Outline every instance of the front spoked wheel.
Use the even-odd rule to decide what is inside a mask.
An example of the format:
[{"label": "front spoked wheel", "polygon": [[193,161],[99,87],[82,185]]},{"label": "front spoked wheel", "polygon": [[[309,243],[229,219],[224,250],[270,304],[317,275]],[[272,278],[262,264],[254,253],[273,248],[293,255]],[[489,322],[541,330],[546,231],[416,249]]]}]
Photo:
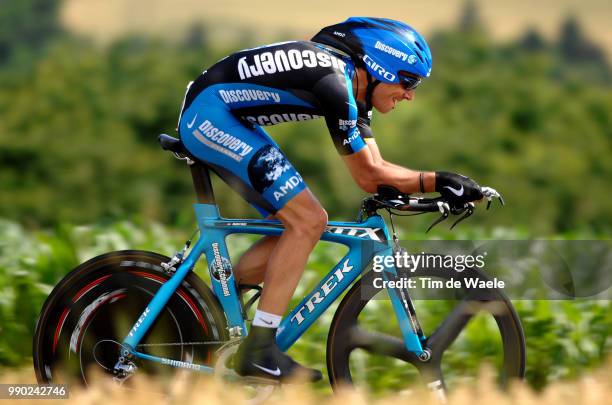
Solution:
[{"label": "front spoked wheel", "polygon": [[[425,361],[406,350],[392,306],[386,291],[372,287],[376,277],[381,277],[380,273],[369,272],[354,285],[338,307],[330,328],[327,350],[327,362],[330,381],[335,388],[345,384],[364,386],[374,393],[390,393],[405,392],[414,383],[423,383],[441,396],[445,395],[446,388],[451,388],[461,382],[472,381],[478,377],[481,366],[487,364],[493,368],[500,386],[505,386],[509,380],[523,377],[525,369],[525,340],[520,320],[509,299],[498,290],[492,289],[473,291],[462,289],[454,299],[442,299],[429,289],[417,291],[419,299],[414,301],[419,320],[427,337],[423,345],[431,352],[431,357]],[[451,278],[470,277],[486,278],[484,274],[470,270],[460,274],[451,271],[439,272],[434,276],[429,272],[418,270],[402,275],[421,285],[420,279],[438,280],[444,282]]]}]

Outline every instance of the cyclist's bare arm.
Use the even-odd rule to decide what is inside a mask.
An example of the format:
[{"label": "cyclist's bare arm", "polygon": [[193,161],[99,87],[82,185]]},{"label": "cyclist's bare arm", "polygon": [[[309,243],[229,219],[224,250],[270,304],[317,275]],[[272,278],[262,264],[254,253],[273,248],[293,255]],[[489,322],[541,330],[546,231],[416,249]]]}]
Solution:
[{"label": "cyclist's bare arm", "polygon": [[[355,153],[343,156],[343,159],[349,170],[353,178],[361,189],[369,193],[375,193],[378,185],[387,185],[392,186],[405,193],[414,193],[420,191],[420,172],[416,171],[385,161],[382,157],[374,138],[368,138],[366,141],[367,146]],[[435,172],[424,172],[423,183],[425,192],[432,192],[435,188]]]}]

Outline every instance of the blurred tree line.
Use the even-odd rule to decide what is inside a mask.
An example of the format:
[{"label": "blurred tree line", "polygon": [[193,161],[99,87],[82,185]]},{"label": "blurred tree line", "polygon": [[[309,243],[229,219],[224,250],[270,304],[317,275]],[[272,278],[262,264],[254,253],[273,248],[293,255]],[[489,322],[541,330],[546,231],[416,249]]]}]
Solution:
[{"label": "blurred tree line", "polygon": [[[254,45],[252,32],[245,30],[240,44],[212,44],[205,25],[192,26],[180,43],[135,36],[120,39],[105,47],[63,31],[57,18],[61,0],[26,0],[3,3],[0,17],[0,216],[31,226],[48,226],[63,222],[79,223],[124,218],[161,221],[181,225],[193,222],[190,203],[194,201],[190,175],[186,167],[159,148],[155,136],[163,131],[173,135],[186,84],[212,63],[233,51]],[[443,29],[427,37],[435,55],[432,77],[418,89],[415,100],[384,117],[374,112],[373,129],[385,159],[417,169],[459,171],[501,191],[509,204],[491,215],[478,215],[472,223],[523,226],[539,232],[565,231],[581,227],[607,233],[612,222],[612,205],[607,201],[611,175],[612,104],[611,69],[603,51],[584,34],[578,21],[570,17],[561,25],[557,39],[548,42],[532,27],[513,43],[493,43],[474,3],[469,3],[456,26]],[[287,123],[268,128],[329,212],[332,219],[350,219],[355,215],[363,193],[352,182],[332,144],[322,120],[303,123]],[[256,215],[237,195],[219,183],[217,197],[225,216]]]}]

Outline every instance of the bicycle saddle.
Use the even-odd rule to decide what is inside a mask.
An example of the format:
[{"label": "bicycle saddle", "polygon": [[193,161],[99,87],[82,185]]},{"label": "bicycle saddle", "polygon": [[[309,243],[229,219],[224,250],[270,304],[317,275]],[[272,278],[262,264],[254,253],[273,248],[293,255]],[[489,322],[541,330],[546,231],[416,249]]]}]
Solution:
[{"label": "bicycle saddle", "polygon": [[161,134],[158,136],[158,140],[162,148],[162,149],[171,151],[177,153],[185,153],[186,151],[180,139],[178,139],[166,134]]}]

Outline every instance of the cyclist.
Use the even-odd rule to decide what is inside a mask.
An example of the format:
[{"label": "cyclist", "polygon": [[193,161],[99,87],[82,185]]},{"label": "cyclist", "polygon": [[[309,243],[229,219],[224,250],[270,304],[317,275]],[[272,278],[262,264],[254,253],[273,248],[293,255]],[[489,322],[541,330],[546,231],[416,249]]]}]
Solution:
[{"label": "cyclist", "polygon": [[235,359],[235,370],[239,375],[284,379],[304,372],[312,381],[321,378],[321,373],[298,364],[276,346],[275,337],[278,326],[300,279],[309,255],[327,225],[327,214],[297,171],[262,127],[288,121],[302,121],[321,117],[325,119],[334,144],[359,187],[369,193],[375,193],[378,185],[391,185],[405,193],[437,191],[447,198],[461,203],[482,199],[480,187],[469,178],[454,173],[415,171],[384,161],[369,128],[372,108],[386,114],[404,100],[412,100],[416,88],[422,80],[430,75],[432,63],[429,47],[421,35],[407,24],[389,19],[352,17],[341,23],[324,28],[309,41],[291,41],[240,51],[219,61],[189,84],[179,119],[179,132],[183,143],[192,155],[204,162],[265,216],[280,219],[285,229],[281,236],[262,238],[244,254],[235,268],[235,277],[239,282],[253,284],[265,283],[248,337],[241,343]]}]

